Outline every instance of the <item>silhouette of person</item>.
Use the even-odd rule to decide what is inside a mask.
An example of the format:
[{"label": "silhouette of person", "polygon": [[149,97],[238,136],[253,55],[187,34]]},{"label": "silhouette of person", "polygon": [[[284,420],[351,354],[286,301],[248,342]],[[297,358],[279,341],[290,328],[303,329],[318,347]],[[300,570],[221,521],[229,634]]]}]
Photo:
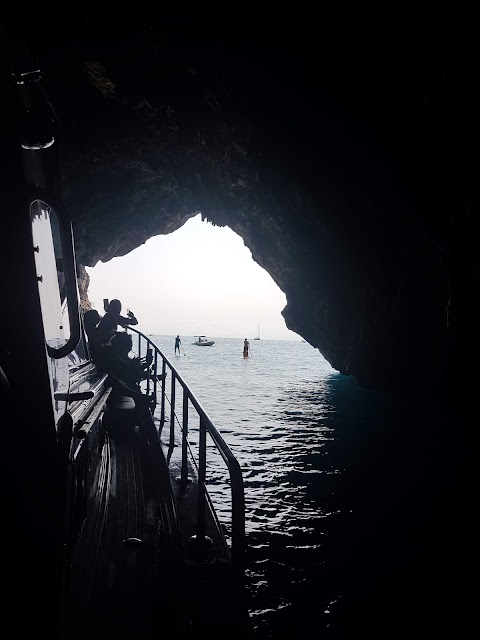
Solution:
[{"label": "silhouette of person", "polygon": [[125,328],[130,325],[137,325],[138,321],[132,312],[128,310],[127,317],[121,316],[122,305],[120,301],[116,299],[109,301],[108,310],[98,324],[97,330],[98,344],[102,346],[110,343],[110,342],[117,332],[118,325],[119,325]]},{"label": "silhouette of person", "polygon": [[[109,347],[105,347],[105,353],[108,352],[108,356],[105,360],[107,372],[113,377],[114,383],[112,386],[125,395],[132,395],[134,398],[137,394],[141,394],[140,381],[148,376],[146,371],[151,364],[152,358],[142,361],[138,358],[129,356],[132,349],[132,336],[125,332],[118,332],[112,339]],[[123,383],[118,386],[118,382]]]},{"label": "silhouette of person", "polygon": [[93,361],[97,360],[98,352],[98,335],[97,328],[101,318],[97,310],[92,309],[85,312],[83,319],[84,327],[88,342],[90,355]]},{"label": "silhouette of person", "polygon": [[245,358],[249,356],[249,342],[247,338],[245,338],[244,342],[243,353],[243,357]]},{"label": "silhouette of person", "polygon": [[149,405],[151,397],[141,391],[140,382],[148,377],[148,370],[152,363],[153,355],[150,350],[146,359],[129,356],[132,349],[132,336],[126,332],[117,332],[112,339],[111,343],[101,348],[102,358],[104,365],[105,372],[109,374],[109,383],[112,388],[112,394],[130,397],[134,400],[137,419],[142,423],[146,421],[152,424],[152,417]]},{"label": "silhouette of person", "polygon": [[178,351],[178,355],[180,355],[180,349],[181,341],[179,337],[179,335],[177,335],[175,339],[175,356],[177,353],[177,349]]}]

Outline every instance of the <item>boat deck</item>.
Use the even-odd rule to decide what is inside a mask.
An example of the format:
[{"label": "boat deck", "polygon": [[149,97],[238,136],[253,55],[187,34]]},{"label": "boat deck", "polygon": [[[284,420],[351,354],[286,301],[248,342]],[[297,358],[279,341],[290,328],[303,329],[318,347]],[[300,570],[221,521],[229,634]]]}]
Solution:
[{"label": "boat deck", "polygon": [[67,611],[64,634],[70,637],[89,636],[127,638],[150,638],[161,633],[184,634],[190,628],[189,617],[180,590],[184,578],[181,542],[172,519],[172,506],[161,486],[168,474],[165,463],[161,469],[161,458],[152,455],[151,445],[133,420],[132,407],[115,412],[108,424],[102,460],[92,492],[87,501],[87,518],[71,569],[67,600]]},{"label": "boat deck", "polygon": [[[164,453],[153,422],[150,429],[139,425],[131,399],[117,399],[106,414],[106,431],[100,464],[91,472],[96,474],[87,500],[85,522],[69,571],[61,636],[67,638],[130,638],[186,637],[207,633],[227,639],[245,637],[245,620],[222,544],[215,534],[215,522],[207,516],[207,533],[215,540],[200,561],[195,546],[189,545],[188,537],[194,530],[193,506],[198,485],[193,480],[183,492],[174,480],[172,485]],[[182,521],[182,531],[177,522]]]}]

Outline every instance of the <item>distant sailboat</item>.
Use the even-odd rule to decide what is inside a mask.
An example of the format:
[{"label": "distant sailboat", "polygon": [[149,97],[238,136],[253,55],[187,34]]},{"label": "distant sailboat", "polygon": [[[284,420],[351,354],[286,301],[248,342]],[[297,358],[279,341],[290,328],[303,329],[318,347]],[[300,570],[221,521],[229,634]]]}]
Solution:
[{"label": "distant sailboat", "polygon": [[260,340],[260,332],[259,325],[258,323],[258,327],[257,336],[253,339],[256,340]]}]

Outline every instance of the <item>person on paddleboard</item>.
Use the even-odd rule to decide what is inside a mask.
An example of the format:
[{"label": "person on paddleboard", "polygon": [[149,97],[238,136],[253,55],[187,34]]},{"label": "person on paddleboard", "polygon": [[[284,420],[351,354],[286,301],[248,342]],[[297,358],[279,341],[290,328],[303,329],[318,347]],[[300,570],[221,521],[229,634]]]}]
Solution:
[{"label": "person on paddleboard", "polygon": [[249,356],[249,342],[247,338],[245,338],[244,342],[243,353],[243,357],[246,358]]},{"label": "person on paddleboard", "polygon": [[181,341],[179,335],[177,335],[175,339],[175,355],[177,355],[177,349],[178,351],[178,355],[180,355],[180,349]]}]

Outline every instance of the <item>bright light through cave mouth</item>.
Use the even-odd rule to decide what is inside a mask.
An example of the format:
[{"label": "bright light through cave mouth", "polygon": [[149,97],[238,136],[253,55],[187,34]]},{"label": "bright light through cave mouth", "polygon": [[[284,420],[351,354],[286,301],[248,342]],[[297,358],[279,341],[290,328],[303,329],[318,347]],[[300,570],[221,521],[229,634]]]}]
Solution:
[{"label": "bright light through cave mouth", "polygon": [[103,299],[121,299],[124,314],[129,307],[139,320],[138,328],[145,333],[164,335],[177,335],[192,336],[202,334],[214,337],[254,338],[260,332],[261,339],[300,340],[300,336],[287,328],[281,312],[286,304],[286,297],[265,270],[253,261],[249,250],[238,235],[226,227],[217,227],[203,220],[200,213],[172,234],[150,238],[146,243],[129,254],[86,269],[90,276],[89,299],[99,312],[103,314]]}]

